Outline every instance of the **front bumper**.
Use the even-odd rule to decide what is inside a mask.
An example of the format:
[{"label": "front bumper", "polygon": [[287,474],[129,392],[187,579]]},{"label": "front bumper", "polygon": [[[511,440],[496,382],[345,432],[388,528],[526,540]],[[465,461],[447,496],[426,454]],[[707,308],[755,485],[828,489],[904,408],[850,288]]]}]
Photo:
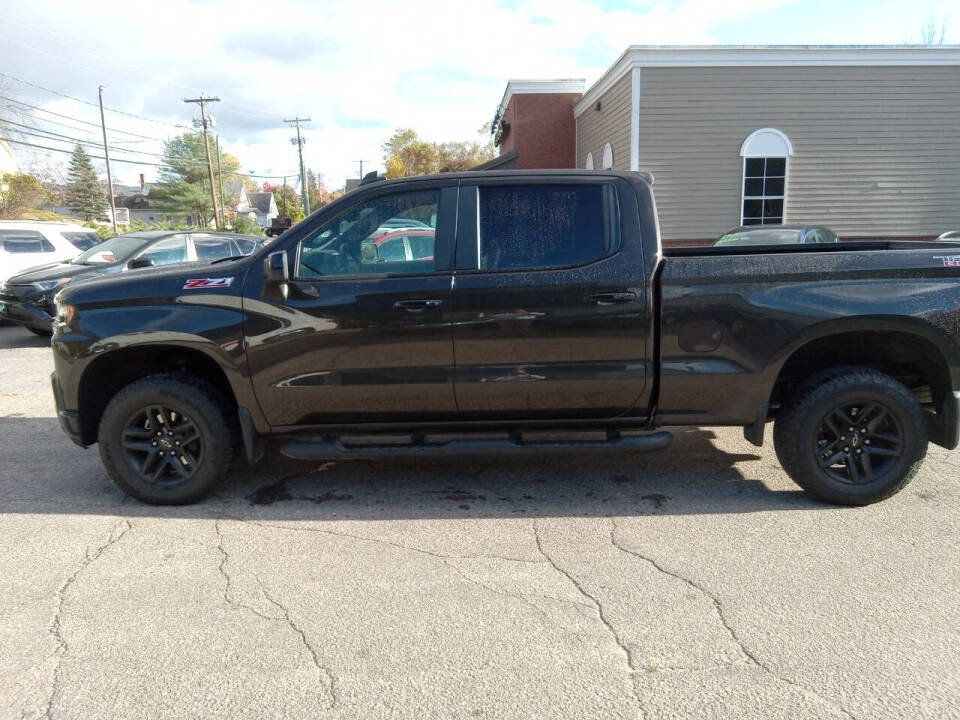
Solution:
[{"label": "front bumper", "polygon": [[76,444],[81,447],[84,447],[81,431],[79,413],[74,410],[68,410],[64,406],[63,392],[58,379],[56,373],[51,373],[51,383],[57,411],[57,415],[61,428],[68,437]]},{"label": "front bumper", "polygon": [[0,298],[0,319],[7,320],[22,326],[48,332],[52,330],[53,317],[48,313],[52,308],[18,300]]}]

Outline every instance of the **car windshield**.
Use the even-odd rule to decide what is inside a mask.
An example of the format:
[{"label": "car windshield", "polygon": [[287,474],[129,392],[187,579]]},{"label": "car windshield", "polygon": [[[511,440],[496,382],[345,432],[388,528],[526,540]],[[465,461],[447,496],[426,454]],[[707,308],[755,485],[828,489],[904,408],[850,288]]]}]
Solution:
[{"label": "car windshield", "polygon": [[147,238],[136,236],[117,236],[95,246],[78,256],[72,263],[89,265],[106,264],[126,261],[140,248],[147,242]]},{"label": "car windshield", "polygon": [[100,238],[93,232],[61,232],[62,236],[78,249],[84,251],[89,249],[100,243]]},{"label": "car windshield", "polygon": [[714,244],[723,245],[748,242],[758,244],[776,244],[801,243],[802,231],[798,229],[768,228],[763,229],[751,230],[725,234]]}]

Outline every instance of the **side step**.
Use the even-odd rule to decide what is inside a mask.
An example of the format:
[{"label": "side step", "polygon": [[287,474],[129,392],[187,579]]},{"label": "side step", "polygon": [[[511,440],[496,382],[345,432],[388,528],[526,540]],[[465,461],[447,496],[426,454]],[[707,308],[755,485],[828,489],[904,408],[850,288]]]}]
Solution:
[{"label": "side step", "polygon": [[372,459],[386,456],[483,454],[593,451],[597,450],[636,453],[660,450],[669,446],[673,438],[669,432],[658,431],[640,435],[622,436],[613,433],[606,440],[523,441],[520,436],[514,435],[509,438],[485,439],[456,439],[440,442],[415,441],[408,444],[348,444],[339,439],[327,439],[316,441],[290,440],[280,443],[280,453],[294,459],[314,460],[347,457],[357,459]]}]

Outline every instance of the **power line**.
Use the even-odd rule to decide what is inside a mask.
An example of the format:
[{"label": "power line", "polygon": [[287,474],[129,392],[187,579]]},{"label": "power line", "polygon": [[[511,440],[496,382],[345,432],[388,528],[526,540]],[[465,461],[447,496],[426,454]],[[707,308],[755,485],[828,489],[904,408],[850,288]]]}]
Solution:
[{"label": "power line", "polygon": [[[4,77],[23,84],[61,97],[93,107],[98,108],[98,104],[60,92],[32,82],[10,75],[6,73],[0,72],[0,77]],[[154,119],[114,108],[105,107],[105,110],[144,121],[188,130],[194,132],[193,128],[183,125]]]},{"label": "power line", "polygon": [[[72,120],[79,123],[99,128],[101,124],[83,120],[67,115],[48,110],[2,94],[0,94],[0,98],[23,106],[59,117]],[[162,139],[122,130],[113,129],[111,131],[131,136],[159,142],[165,142]]]},{"label": "power line", "polygon": [[[14,144],[66,154],[72,154],[73,150],[69,150],[36,144],[0,136],[0,140]],[[227,174],[245,177],[263,179],[281,179],[285,177],[296,177],[298,172],[293,172],[285,174],[270,175],[243,173],[238,171],[234,171]],[[128,164],[167,168],[171,166],[168,164],[126,159],[113,159],[113,162],[120,162]],[[104,160],[104,156],[90,155],[91,159]]]}]

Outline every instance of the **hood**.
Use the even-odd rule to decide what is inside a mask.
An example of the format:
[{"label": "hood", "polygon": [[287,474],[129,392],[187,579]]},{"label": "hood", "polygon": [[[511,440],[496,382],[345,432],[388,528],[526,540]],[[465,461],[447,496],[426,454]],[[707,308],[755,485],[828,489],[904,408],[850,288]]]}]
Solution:
[{"label": "hood", "polygon": [[[67,284],[58,296],[65,302],[82,305],[86,302],[105,302],[131,300],[142,302],[154,298],[183,295],[188,280],[229,279],[227,285],[221,289],[233,294],[239,292],[246,272],[250,264],[250,256],[240,260],[213,264],[205,262],[191,262],[129,270],[120,273],[102,274],[87,279],[77,285]],[[205,288],[201,286],[187,290],[188,294],[215,291],[213,287]]]},{"label": "hood", "polygon": [[11,285],[24,285],[47,280],[53,280],[65,277],[74,278],[99,274],[105,271],[110,266],[102,266],[78,265],[66,263],[53,263],[28,268],[7,278],[6,282]]}]

